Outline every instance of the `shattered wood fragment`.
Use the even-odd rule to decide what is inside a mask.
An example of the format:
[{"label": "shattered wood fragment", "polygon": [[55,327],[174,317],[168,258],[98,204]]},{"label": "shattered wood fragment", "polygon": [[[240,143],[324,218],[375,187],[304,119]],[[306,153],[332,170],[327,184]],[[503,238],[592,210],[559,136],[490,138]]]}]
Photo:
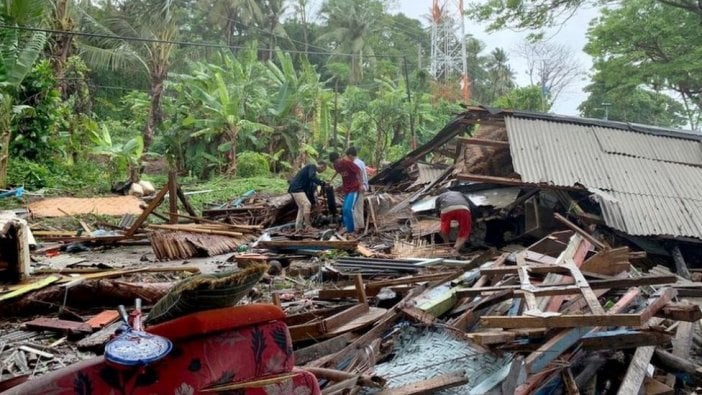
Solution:
[{"label": "shattered wood fragment", "polygon": [[564,387],[566,395],[579,395],[580,392],[573,376],[572,372],[570,368],[565,368],[562,372],[562,379],[564,383]]},{"label": "shattered wood fragment", "polygon": [[581,268],[582,271],[609,275],[615,275],[621,272],[629,270],[630,264],[630,251],[628,247],[619,247],[621,248],[607,249],[599,251],[593,256],[587,259],[583,264]]},{"label": "shattered wood fragment", "polygon": [[105,343],[111,339],[115,332],[117,330],[122,326],[122,322],[115,322],[108,325],[96,332],[78,341],[76,345],[79,350],[93,350],[93,351],[102,349]]},{"label": "shattered wood fragment", "polygon": [[457,371],[428,379],[399,387],[385,390],[376,394],[379,395],[409,395],[432,394],[441,390],[455,387],[466,384],[470,381],[468,379],[465,375],[465,371]]},{"label": "shattered wood fragment", "polygon": [[340,382],[346,380],[353,379],[357,380],[358,385],[371,388],[383,388],[386,384],[386,380],[379,376],[357,375],[338,370],[314,367],[307,367],[306,370],[315,375],[319,379],[325,379],[337,382]]},{"label": "shattered wood fragment", "polygon": [[558,213],[555,213],[554,216],[556,219],[581,236],[593,245],[597,247],[598,249],[603,250],[609,248],[606,244],[596,239],[589,233],[573,223]]},{"label": "shattered wood fragment", "polygon": [[54,355],[25,345],[21,345],[23,346],[18,347],[19,349],[29,353],[31,353],[41,357],[49,359],[53,359]]},{"label": "shattered wood fragment", "polygon": [[664,345],[670,343],[671,337],[667,334],[656,331],[638,331],[614,330],[603,332],[592,332],[585,336],[581,340],[581,344],[584,349],[590,351],[623,349],[640,347],[645,346],[655,346]]},{"label": "shattered wood fragment", "polygon": [[702,367],[693,361],[680,358],[671,353],[660,348],[656,348],[653,359],[653,363],[657,366],[673,374],[686,374],[690,376],[691,381],[697,385],[702,384]]},{"label": "shattered wood fragment", "polygon": [[294,249],[317,248],[324,248],[344,250],[356,250],[358,243],[357,241],[350,241],[340,240],[336,241],[312,240],[305,240],[295,241],[289,240],[291,241],[262,241],[258,243],[261,248],[276,249]]},{"label": "shattered wood fragment", "polygon": [[424,325],[429,326],[433,325],[436,320],[436,317],[430,313],[415,307],[405,307],[400,309],[407,317],[416,322]]},{"label": "shattered wood fragment", "polygon": [[25,285],[24,285],[13,291],[0,295],[0,302],[6,301],[28,293],[37,290],[44,288],[61,279],[61,277],[57,276],[49,276],[45,278]]},{"label": "shattered wood fragment", "polygon": [[119,314],[117,310],[105,310],[90,318],[86,323],[94,330],[98,330],[109,324],[113,323],[119,319]]},{"label": "shattered wood fragment", "polygon": [[353,337],[349,332],[341,335],[328,339],[304,348],[299,349],[294,351],[295,361],[297,365],[302,365],[326,355],[332,354],[340,350],[351,342]]},{"label": "shattered wood fragment", "polygon": [[646,346],[644,347],[638,347],[636,350],[622,382],[617,393],[619,395],[623,395],[638,394],[643,383],[645,375],[652,357],[655,350],[655,346]]},{"label": "shattered wood fragment", "polygon": [[23,324],[29,329],[36,330],[47,330],[56,331],[61,333],[82,334],[92,333],[92,327],[86,323],[82,322],[70,321],[58,319],[42,318],[38,318]]},{"label": "shattered wood fragment", "polygon": [[654,315],[657,317],[679,321],[692,322],[696,322],[702,319],[702,311],[699,305],[686,302],[673,302],[667,304]]}]

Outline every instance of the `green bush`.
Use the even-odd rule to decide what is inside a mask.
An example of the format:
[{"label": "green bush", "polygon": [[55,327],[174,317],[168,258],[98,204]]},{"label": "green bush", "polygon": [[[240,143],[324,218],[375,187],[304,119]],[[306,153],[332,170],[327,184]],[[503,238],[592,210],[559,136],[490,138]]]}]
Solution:
[{"label": "green bush", "polygon": [[237,176],[242,178],[257,177],[264,177],[270,175],[269,164],[265,156],[256,152],[248,151],[240,153],[237,157]]},{"label": "green bush", "polygon": [[87,161],[76,164],[69,164],[65,162],[55,162],[51,161],[35,162],[24,159],[11,159],[8,168],[8,179],[11,186],[23,186],[30,191],[42,189],[50,189],[58,191],[59,193],[66,192],[73,194],[86,195],[109,192],[110,188],[107,166],[97,161]]}]

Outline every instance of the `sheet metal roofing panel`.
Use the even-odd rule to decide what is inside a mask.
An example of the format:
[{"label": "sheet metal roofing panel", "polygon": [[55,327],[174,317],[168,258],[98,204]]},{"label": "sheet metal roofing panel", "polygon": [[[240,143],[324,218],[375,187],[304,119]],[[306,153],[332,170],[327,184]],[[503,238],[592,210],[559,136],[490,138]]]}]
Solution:
[{"label": "sheet metal roofing panel", "polygon": [[593,130],[601,147],[605,152],[621,154],[664,161],[702,165],[702,148],[699,142],[695,142],[685,139],[668,137],[642,133],[638,133],[622,130],[594,126]]},{"label": "sheet metal roofing panel", "polygon": [[610,199],[600,194],[595,194],[596,198],[600,204],[603,216],[607,224],[612,227],[632,235],[646,236],[651,235],[663,235],[693,237],[700,238],[702,234],[702,201],[668,197],[659,197],[612,192],[608,192],[615,200]]},{"label": "sheet metal roofing panel", "polygon": [[[558,186],[569,186],[579,185],[604,190],[598,197],[607,225],[633,235],[664,235],[702,238],[702,167],[691,166],[664,160],[693,162],[700,142],[604,128],[598,126],[557,122],[539,119],[522,119],[514,117],[505,117],[514,168],[526,183],[546,183]],[[609,131],[615,134],[624,132],[630,136],[628,141],[622,140],[620,135],[608,136]],[[649,138],[655,139],[648,142],[641,142]]]},{"label": "sheet metal roofing panel", "polygon": [[[605,187],[610,185],[609,176],[604,163],[606,153],[601,150],[592,131],[590,126],[558,123],[540,120],[526,120],[510,117],[505,117],[513,164],[515,171],[520,174],[523,181],[534,183],[548,183],[561,186],[571,186],[578,184]],[[587,163],[588,171],[581,170]]]}]

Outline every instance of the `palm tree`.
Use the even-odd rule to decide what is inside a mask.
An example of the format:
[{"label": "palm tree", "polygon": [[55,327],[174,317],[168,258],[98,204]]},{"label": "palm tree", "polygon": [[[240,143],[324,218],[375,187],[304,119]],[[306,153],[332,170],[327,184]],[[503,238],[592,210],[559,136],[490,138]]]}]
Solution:
[{"label": "palm tree", "polygon": [[487,69],[488,79],[490,83],[489,96],[486,101],[486,103],[490,103],[497,98],[507,94],[514,88],[514,73],[508,63],[508,58],[506,52],[501,48],[495,48],[491,53],[487,61]]},{"label": "palm tree", "polygon": [[318,38],[321,42],[329,42],[336,47],[336,51],[341,54],[350,54],[351,62],[351,69],[350,84],[356,84],[363,79],[363,54],[371,58],[374,56],[373,48],[369,45],[368,37],[378,29],[379,16],[383,13],[383,4],[376,0],[328,0],[322,6],[320,12],[330,30]]},{"label": "palm tree", "polygon": [[142,131],[144,152],[148,151],[153,141],[156,128],[161,124],[163,116],[161,106],[162,94],[176,47],[173,41],[178,37],[178,25],[172,10],[171,1],[167,1],[151,12],[113,16],[101,22],[87,16],[85,25],[87,29],[116,38],[103,38],[91,41],[87,40],[81,42],[82,54],[88,64],[97,67],[128,70],[137,67],[147,74],[150,86],[149,95],[150,100],[149,115]]},{"label": "palm tree", "polygon": [[44,48],[46,41],[46,33],[35,31],[31,32],[19,30],[19,26],[39,26],[45,21],[46,3],[42,0],[5,0],[0,3],[0,21],[4,26],[0,31],[0,142],[2,146],[0,150],[0,188],[6,187],[7,181],[7,169],[9,158],[9,147],[11,139],[11,131],[10,126],[13,113],[21,110],[20,106],[14,106],[14,96],[17,89],[31,69]]},{"label": "palm tree", "polygon": [[221,27],[222,35],[226,44],[231,46],[239,44],[235,39],[235,36],[240,35],[249,27],[254,25],[263,20],[263,13],[258,0],[208,0],[200,3],[207,11],[208,17],[211,23]]}]

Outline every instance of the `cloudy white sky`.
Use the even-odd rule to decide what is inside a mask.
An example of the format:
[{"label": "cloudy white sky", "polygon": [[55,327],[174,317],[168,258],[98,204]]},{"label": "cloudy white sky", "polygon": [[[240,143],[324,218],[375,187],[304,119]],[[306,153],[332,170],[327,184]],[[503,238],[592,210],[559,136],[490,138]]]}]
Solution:
[{"label": "cloudy white sky", "polygon": [[[526,39],[527,33],[508,30],[490,33],[485,33],[486,27],[466,18],[466,32],[471,34],[485,43],[490,51],[496,47],[501,47],[509,53],[511,66],[514,71],[519,85],[528,85],[529,82],[524,62],[516,54],[516,47]],[[591,58],[581,50],[586,43],[586,33],[590,20],[596,17],[598,13],[596,9],[581,9],[558,29],[553,29],[546,34],[550,41],[570,47],[576,55],[586,74],[591,68]],[[588,83],[588,75],[584,74],[570,86],[566,88],[552,108],[551,112],[567,115],[578,115],[577,106],[588,97],[582,90]],[[425,16],[429,14],[432,0],[396,0],[395,10],[413,18],[426,22]],[[467,7],[470,1],[465,1]]]}]

